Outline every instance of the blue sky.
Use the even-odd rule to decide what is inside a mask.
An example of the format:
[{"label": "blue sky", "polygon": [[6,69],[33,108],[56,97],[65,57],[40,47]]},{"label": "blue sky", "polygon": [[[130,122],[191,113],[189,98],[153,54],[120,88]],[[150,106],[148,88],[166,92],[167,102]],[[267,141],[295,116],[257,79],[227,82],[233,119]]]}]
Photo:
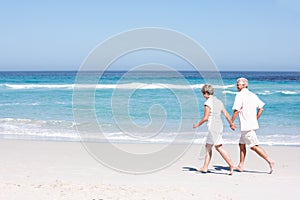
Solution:
[{"label": "blue sky", "polygon": [[[176,30],[192,38],[205,48],[220,70],[251,70],[300,71],[300,3],[296,0],[266,0],[224,1],[218,0],[200,1],[153,0],[149,1],[133,0],[118,1],[114,0],[106,1],[29,1],[21,1],[9,0],[1,2],[0,11],[0,70],[78,70],[80,66],[91,50],[101,42],[110,37],[124,31],[144,27],[158,27]],[[180,62],[174,68],[184,69]]]}]

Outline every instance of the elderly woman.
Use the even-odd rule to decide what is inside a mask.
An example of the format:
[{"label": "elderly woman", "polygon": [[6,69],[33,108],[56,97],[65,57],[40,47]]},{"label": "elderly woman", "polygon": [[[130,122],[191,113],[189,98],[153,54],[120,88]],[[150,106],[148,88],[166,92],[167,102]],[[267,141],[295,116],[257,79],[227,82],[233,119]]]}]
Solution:
[{"label": "elderly woman", "polygon": [[206,101],[204,104],[204,114],[202,118],[199,123],[193,125],[193,128],[200,127],[203,123],[207,122],[208,130],[208,134],[206,144],[206,153],[204,162],[203,167],[199,169],[200,172],[205,173],[207,172],[208,168],[212,155],[212,149],[213,145],[220,154],[229,166],[230,170],[229,175],[232,175],[234,168],[234,166],[229,156],[222,146],[223,141],[222,136],[223,129],[223,125],[221,117],[221,113],[223,113],[232,128],[235,127],[230,118],[230,117],[223,104],[217,97],[213,96],[214,92],[214,88],[210,85],[207,84],[202,87],[202,93]]}]

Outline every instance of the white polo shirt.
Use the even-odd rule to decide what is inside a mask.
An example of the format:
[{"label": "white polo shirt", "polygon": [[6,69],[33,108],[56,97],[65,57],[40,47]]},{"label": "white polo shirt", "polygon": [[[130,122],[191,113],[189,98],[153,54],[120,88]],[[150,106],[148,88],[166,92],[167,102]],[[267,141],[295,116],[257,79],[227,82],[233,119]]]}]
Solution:
[{"label": "white polo shirt", "polygon": [[257,95],[250,91],[246,88],[244,88],[236,95],[235,100],[232,109],[235,110],[239,111],[239,116],[241,128],[241,131],[245,131],[254,130],[258,129],[259,127],[257,119],[257,110],[258,108],[262,108],[265,104],[259,99]]}]

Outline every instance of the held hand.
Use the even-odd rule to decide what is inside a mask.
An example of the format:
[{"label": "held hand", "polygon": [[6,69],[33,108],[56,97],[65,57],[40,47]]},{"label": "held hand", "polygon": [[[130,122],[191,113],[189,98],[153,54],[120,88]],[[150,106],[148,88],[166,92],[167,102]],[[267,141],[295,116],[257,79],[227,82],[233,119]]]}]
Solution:
[{"label": "held hand", "polygon": [[198,126],[198,124],[193,124],[193,128],[197,128]]},{"label": "held hand", "polygon": [[234,131],[236,128],[236,126],[233,122],[231,125],[230,123],[230,128]]}]

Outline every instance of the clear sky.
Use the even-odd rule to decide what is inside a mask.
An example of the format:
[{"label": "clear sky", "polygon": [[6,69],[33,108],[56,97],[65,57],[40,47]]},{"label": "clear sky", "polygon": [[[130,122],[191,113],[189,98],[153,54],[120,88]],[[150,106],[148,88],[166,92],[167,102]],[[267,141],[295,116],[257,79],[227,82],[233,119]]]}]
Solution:
[{"label": "clear sky", "polygon": [[26,1],[7,0],[0,2],[0,70],[78,70],[80,66],[91,50],[101,42],[110,37],[124,31],[144,27],[158,27],[176,30],[192,38],[205,48],[220,70],[253,70],[300,71],[300,0],[255,0],[235,1],[209,0],[205,1],[199,0],[192,1],[188,0],[122,0],[118,1],[114,0],[103,1],[99,0],[90,1],[60,0]]}]

